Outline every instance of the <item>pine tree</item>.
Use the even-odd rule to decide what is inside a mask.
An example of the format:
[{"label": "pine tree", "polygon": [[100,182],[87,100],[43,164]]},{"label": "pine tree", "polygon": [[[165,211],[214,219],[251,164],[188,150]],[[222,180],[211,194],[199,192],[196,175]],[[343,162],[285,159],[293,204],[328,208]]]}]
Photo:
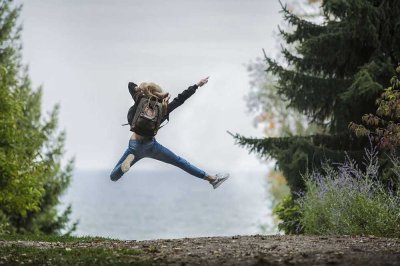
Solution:
[{"label": "pine tree", "polygon": [[344,161],[344,151],[354,158],[360,158],[366,140],[356,138],[350,134],[348,127],[350,122],[360,123],[364,114],[372,113],[375,107],[374,103],[395,72],[395,67],[400,60],[400,16],[400,2],[393,0],[340,0],[332,1],[324,0],[321,6],[324,22],[319,24],[308,21],[293,14],[283,5],[284,18],[294,31],[280,31],[281,35],[286,43],[281,52],[286,62],[281,64],[269,57],[265,57],[268,73],[277,77],[277,88],[279,95],[289,102],[289,107],[294,109],[307,116],[310,122],[318,124],[325,129],[323,133],[309,136],[295,136],[260,139],[248,138],[235,134],[237,142],[262,156],[271,157],[277,160],[277,165],[284,173],[293,192],[303,190],[304,186],[301,176],[307,169],[318,168],[323,160],[328,159],[334,162]]},{"label": "pine tree", "polygon": [[[69,184],[73,166],[72,159],[63,167],[61,163],[65,133],[57,131],[58,105],[54,108],[48,117],[43,116],[41,110],[41,102],[42,92],[41,87],[33,91],[27,69],[21,64],[21,48],[20,39],[21,27],[17,27],[17,20],[22,7],[14,7],[10,1],[0,0],[0,233],[13,232],[26,233],[24,232],[49,234],[57,233],[66,228],[71,210],[69,205],[60,216],[57,212],[56,207],[59,202],[59,197]],[[75,229],[75,223],[70,229]]]}]

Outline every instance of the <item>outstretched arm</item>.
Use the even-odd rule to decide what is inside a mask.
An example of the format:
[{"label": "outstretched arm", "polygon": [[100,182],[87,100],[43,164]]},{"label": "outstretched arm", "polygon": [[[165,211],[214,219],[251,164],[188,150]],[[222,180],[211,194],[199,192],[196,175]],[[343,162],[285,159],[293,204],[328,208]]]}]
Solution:
[{"label": "outstretched arm", "polygon": [[172,102],[168,104],[167,114],[168,114],[181,105],[191,96],[195,93],[197,89],[207,83],[209,77],[208,77],[199,81],[198,83],[191,86],[187,89],[185,90],[181,93],[175,98],[174,98]]}]

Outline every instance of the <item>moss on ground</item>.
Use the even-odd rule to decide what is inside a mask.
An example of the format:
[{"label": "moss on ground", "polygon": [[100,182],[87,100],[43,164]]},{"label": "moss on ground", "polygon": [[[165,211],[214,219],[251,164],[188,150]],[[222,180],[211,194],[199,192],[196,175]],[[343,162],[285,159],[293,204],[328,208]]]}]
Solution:
[{"label": "moss on ground", "polygon": [[92,237],[88,236],[84,237],[64,236],[54,235],[33,235],[25,234],[17,235],[19,234],[15,234],[11,235],[0,235],[0,240],[7,241],[34,241],[55,242],[69,243],[72,242],[88,242],[101,241],[112,240],[114,239],[99,237]]},{"label": "moss on ground", "polygon": [[[113,247],[111,244],[109,248],[88,246],[74,246],[75,243],[111,242],[111,239],[95,237],[52,236],[18,235],[8,236],[0,236],[0,241],[11,241],[10,245],[0,247],[0,265],[151,265],[151,263],[138,257],[141,251],[127,247]],[[68,243],[68,246],[56,246],[52,247],[40,245],[31,246],[21,245],[21,241],[32,241],[49,242]]]},{"label": "moss on ground", "polygon": [[27,247],[12,245],[13,246],[3,247],[0,250],[0,265],[150,265],[152,263],[140,260],[137,256],[140,252],[136,250],[128,249],[89,248],[49,248]]}]

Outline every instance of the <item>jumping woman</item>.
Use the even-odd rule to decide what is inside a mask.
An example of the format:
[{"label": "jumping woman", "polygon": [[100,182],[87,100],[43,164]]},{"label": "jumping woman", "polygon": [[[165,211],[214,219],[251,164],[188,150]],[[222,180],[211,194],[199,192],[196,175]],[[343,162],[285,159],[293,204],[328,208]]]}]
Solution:
[{"label": "jumping woman", "polygon": [[194,176],[208,181],[215,189],[229,178],[229,174],[222,174],[210,175],[191,164],[183,158],[178,156],[168,149],[156,141],[155,136],[160,126],[165,120],[169,120],[169,114],[174,110],[181,105],[201,87],[208,82],[208,76],[185,90],[181,93],[169,103],[170,94],[162,90],[160,86],[152,82],[143,82],[139,86],[132,82],[128,82],[128,89],[134,101],[134,105],[129,109],[128,116],[128,123],[133,133],[129,141],[129,144],[127,149],[112,171],[110,176],[112,181],[116,181],[121,178],[123,174],[127,172],[131,166],[143,158],[152,158],[178,167],[190,174]]}]

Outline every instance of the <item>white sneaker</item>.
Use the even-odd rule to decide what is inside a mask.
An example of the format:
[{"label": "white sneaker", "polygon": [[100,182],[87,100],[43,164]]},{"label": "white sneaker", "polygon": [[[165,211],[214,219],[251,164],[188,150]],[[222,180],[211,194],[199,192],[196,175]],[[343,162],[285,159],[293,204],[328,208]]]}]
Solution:
[{"label": "white sneaker", "polygon": [[125,173],[129,170],[134,159],[135,158],[133,154],[129,154],[123,162],[122,161],[121,168],[122,172]]},{"label": "white sneaker", "polygon": [[227,173],[222,173],[224,174],[219,173],[217,174],[216,175],[216,179],[210,182],[210,183],[213,187],[214,189],[218,188],[221,184],[229,178],[229,174]]}]

